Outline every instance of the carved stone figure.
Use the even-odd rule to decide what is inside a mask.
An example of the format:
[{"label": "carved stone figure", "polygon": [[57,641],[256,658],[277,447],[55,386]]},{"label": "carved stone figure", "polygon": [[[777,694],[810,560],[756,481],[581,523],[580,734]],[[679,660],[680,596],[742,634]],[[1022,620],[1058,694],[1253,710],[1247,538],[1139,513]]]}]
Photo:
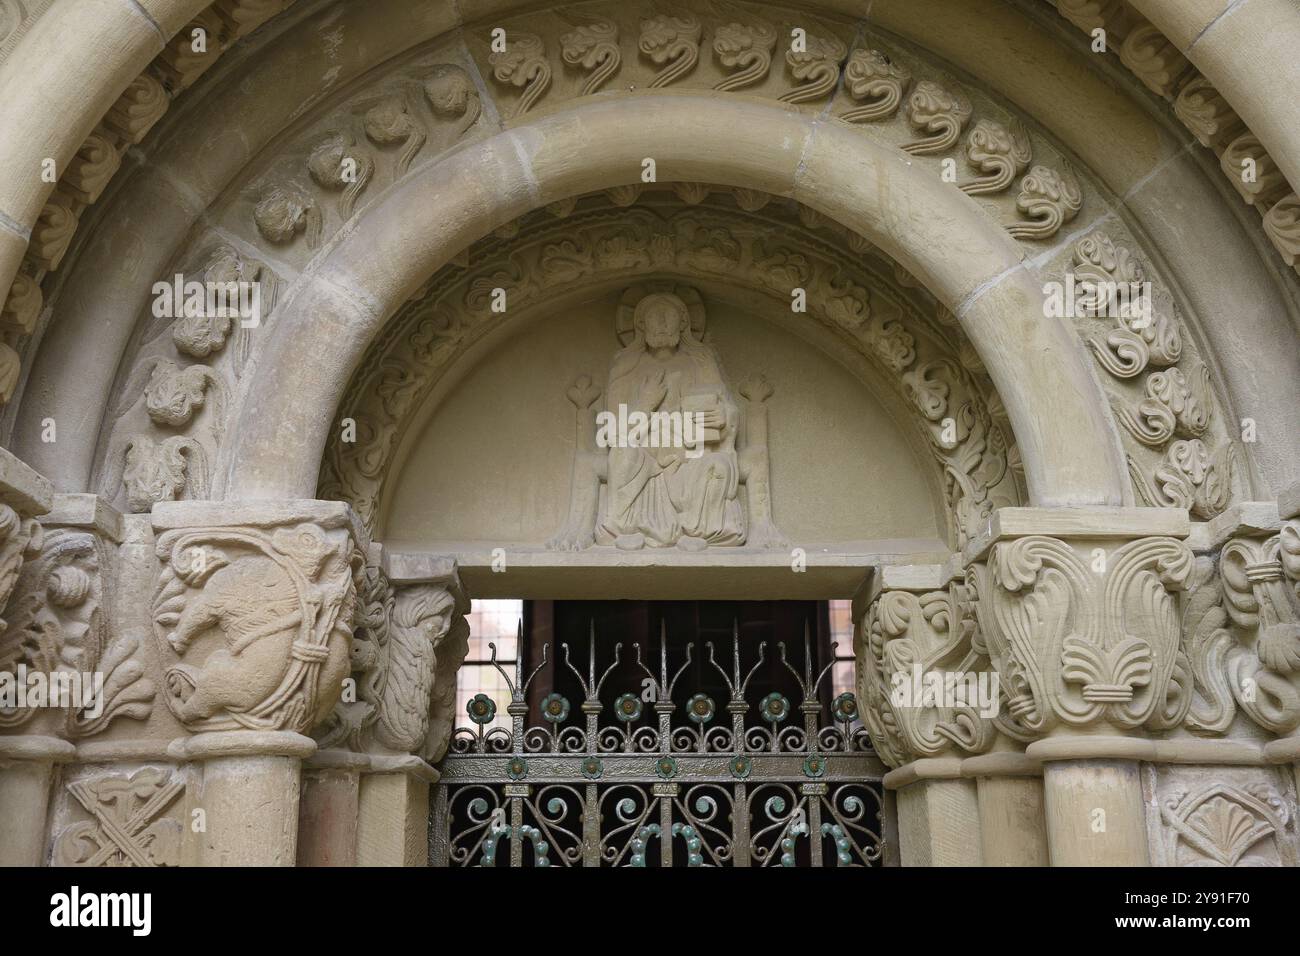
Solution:
[{"label": "carved stone figure", "polygon": [[[155,631],[164,654],[185,658],[195,648],[204,645],[210,649],[201,666],[179,662],[165,671],[167,701],[175,716],[191,730],[262,729],[306,731],[320,721],[331,708],[345,672],[355,599],[350,547],[313,524],[268,531],[242,528],[168,531],[159,538],[158,553],[164,564],[154,604]],[[214,649],[208,635],[215,630],[221,638]]]},{"label": "carved stone figure", "polygon": [[[579,411],[580,452],[575,467],[569,522],[549,546],[575,550],[595,543],[632,551],[647,547],[673,547],[694,552],[712,546],[738,546],[747,543],[748,519],[739,491],[747,476],[737,445],[742,415],[712,348],[697,337],[692,325],[703,323],[703,307],[694,292],[686,292],[692,306],[677,291],[659,290],[640,296],[630,309],[629,340],[612,360],[603,410],[588,423],[599,392],[590,388],[569,392]],[[627,441],[606,439],[616,423],[629,424]],[[595,422],[601,422],[601,440],[595,442]],[[602,481],[605,486],[604,502],[597,515]]]}]

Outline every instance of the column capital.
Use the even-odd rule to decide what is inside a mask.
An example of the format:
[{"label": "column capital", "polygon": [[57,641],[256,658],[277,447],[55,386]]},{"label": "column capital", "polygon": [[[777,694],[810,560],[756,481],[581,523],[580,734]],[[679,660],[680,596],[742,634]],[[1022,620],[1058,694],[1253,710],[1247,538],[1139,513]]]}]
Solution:
[{"label": "column capital", "polygon": [[998,682],[976,633],[976,621],[967,586],[944,565],[884,569],[877,575],[863,619],[854,632],[862,716],[876,752],[889,765],[898,769],[918,761],[930,766],[948,760],[957,765],[963,756],[989,750],[998,737],[991,717],[999,705]]},{"label": "column capital", "polygon": [[994,513],[985,532],[967,550],[966,586],[973,598],[982,641],[1001,681],[1007,712],[998,718],[998,728],[1024,744],[1052,735],[1072,734],[1130,736],[1137,730],[1164,731],[1180,725],[1190,705],[1188,660],[1182,648],[1178,593],[1188,588],[1195,559],[1185,540],[1192,531],[1186,510],[1123,508],[1036,509],[1008,508]]},{"label": "column capital", "polygon": [[385,758],[413,760],[426,767],[444,754],[454,723],[456,675],[468,649],[468,626],[465,617],[471,607],[454,559],[432,556],[392,556],[375,543],[358,578],[359,606],[351,653],[351,669],[356,688],[356,697],[339,702],[317,733],[323,748],[347,748]]},{"label": "column capital", "polygon": [[358,584],[368,540],[352,509],[336,501],[299,501],[167,502],[156,505],[151,514],[161,568],[152,603],[153,630],[164,670],[164,696],[171,711],[190,733],[245,731],[307,733],[327,715],[337,700],[347,672]]}]

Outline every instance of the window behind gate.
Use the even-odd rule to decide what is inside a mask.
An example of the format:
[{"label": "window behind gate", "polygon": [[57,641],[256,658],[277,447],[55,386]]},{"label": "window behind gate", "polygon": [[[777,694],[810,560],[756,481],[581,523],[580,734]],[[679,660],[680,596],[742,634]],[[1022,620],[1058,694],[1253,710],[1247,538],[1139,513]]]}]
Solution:
[{"label": "window behind gate", "polygon": [[882,856],[882,771],[860,722],[853,690],[851,617],[844,602],[689,602],[474,601],[470,650],[459,680],[460,720],[431,799],[431,864],[441,866],[878,866]]}]

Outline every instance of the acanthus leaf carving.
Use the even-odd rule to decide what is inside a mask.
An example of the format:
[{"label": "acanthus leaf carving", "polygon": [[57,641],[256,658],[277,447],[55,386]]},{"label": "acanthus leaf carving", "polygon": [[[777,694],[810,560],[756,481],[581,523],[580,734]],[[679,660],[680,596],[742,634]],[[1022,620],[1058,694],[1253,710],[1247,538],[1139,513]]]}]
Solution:
[{"label": "acanthus leaf carving", "polygon": [[[147,719],[152,711],[155,688],[137,657],[140,640],[130,633],[114,637],[108,625],[111,616],[104,579],[111,549],[93,533],[72,529],[46,529],[38,552],[23,568],[9,605],[9,625],[0,637],[0,669],[11,672],[18,663],[48,676],[78,674],[83,684],[83,697],[60,708],[56,734],[66,739],[75,740],[99,734],[118,718]],[[31,720],[36,712],[32,708],[13,712],[0,711],[0,726],[15,726]],[[102,688],[84,688],[90,675],[102,676]]]},{"label": "acanthus leaf carving", "polygon": [[1190,64],[1177,47],[1152,24],[1143,22],[1131,29],[1121,45],[1119,54],[1121,62],[1132,71],[1137,78],[1152,91],[1166,99],[1173,99],[1183,80],[1191,70]]},{"label": "acanthus leaf carving", "polygon": [[618,44],[618,26],[608,18],[598,17],[579,24],[560,38],[562,59],[569,65],[579,67],[590,74],[581,91],[581,95],[592,95],[617,72],[621,62],[621,54]]},{"label": "acanthus leaf carving", "polygon": [[1040,736],[1060,728],[1077,729],[1100,726],[1126,731],[1144,725],[1157,730],[1178,724],[1191,704],[1189,664],[1180,643],[1180,622],[1174,594],[1187,588],[1194,560],[1186,545],[1172,538],[1138,538],[1110,552],[1100,572],[1069,543],[1038,534],[993,545],[985,572],[979,572],[980,622],[989,654],[1002,677],[1011,716],[1022,728]]},{"label": "acanthus leaf carving", "polygon": [[149,435],[136,435],[127,441],[123,450],[124,462],[120,484],[125,487],[129,509],[134,513],[145,513],[157,502],[183,498],[202,499],[207,497],[208,464],[206,452],[199,442],[189,437],[177,435],[155,442]]},{"label": "acanthus leaf carving", "polygon": [[676,16],[660,14],[641,20],[638,50],[660,68],[648,85],[651,89],[665,87],[689,73],[698,62],[702,28],[698,19],[690,15]]},{"label": "acanthus leaf carving", "polygon": [[347,133],[337,132],[320,141],[311,151],[307,165],[312,180],[323,189],[341,192],[340,213],[344,220],[351,218],[357,199],[369,182],[374,173],[375,163],[369,152],[359,148],[354,137]]},{"label": "acanthus leaf carving", "polygon": [[745,23],[732,21],[717,27],[714,33],[713,48],[723,68],[734,72],[713,86],[717,91],[734,91],[761,82],[768,74],[777,38],[776,30],[763,20],[755,18]]},{"label": "acanthus leaf carving", "polygon": [[1223,96],[1202,76],[1198,75],[1185,84],[1180,91],[1174,103],[1174,113],[1203,146],[1220,151],[1245,130],[1244,124]]},{"label": "acanthus leaf carving", "polygon": [[822,99],[833,92],[839,80],[840,69],[848,51],[846,45],[835,36],[808,33],[804,49],[796,49],[793,45],[786,52],[786,61],[795,80],[800,81],[796,87],[782,94],[778,100],[789,103],[803,103]]},{"label": "acanthus leaf carving", "polygon": [[912,79],[910,69],[894,61],[885,52],[875,49],[859,48],[854,50],[847,63],[844,72],[846,88],[851,98],[864,105],[851,109],[840,115],[840,119],[850,122],[873,122],[888,119],[897,113]]},{"label": "acanthus leaf carving", "polygon": [[1263,227],[1270,240],[1281,255],[1286,263],[1300,272],[1300,196],[1293,192],[1281,199],[1269,209],[1263,220]]},{"label": "acanthus leaf carving", "polygon": [[1232,140],[1226,147],[1220,157],[1220,167],[1246,204],[1254,205],[1263,215],[1292,190],[1283,173],[1255,135],[1247,132]]},{"label": "acanthus leaf carving", "polygon": [[1009,127],[990,119],[980,119],[967,135],[966,154],[969,165],[983,174],[974,180],[960,184],[959,188],[970,195],[982,195],[1000,192],[1008,188],[1014,180],[1028,165],[1033,155],[1028,134],[1021,123],[1013,121]]},{"label": "acanthus leaf carving", "polygon": [[1010,224],[1006,229],[1015,239],[1042,240],[1054,236],[1063,225],[1073,220],[1082,208],[1083,195],[1076,177],[1067,166],[1060,172],[1050,167],[1036,164],[1021,181],[1021,187],[1016,203],[1018,211],[1031,222]]},{"label": "acanthus leaf carving", "polygon": [[1153,483],[1147,478],[1132,456],[1128,458],[1130,475],[1143,502],[1150,507],[1187,508],[1200,518],[1207,519],[1222,513],[1230,501],[1234,455],[1232,445],[1227,443],[1214,453],[1199,438],[1173,441],[1166,451],[1165,457],[1155,470]]},{"label": "acanthus leaf carving", "polygon": [[1208,369],[1202,365],[1188,377],[1176,366],[1148,375],[1145,386],[1145,396],[1139,403],[1135,411],[1126,405],[1119,405],[1116,409],[1117,419],[1137,440],[1150,447],[1159,447],[1176,435],[1185,438],[1199,438],[1205,434],[1209,426],[1212,403]]},{"label": "acanthus leaf carving", "polygon": [[523,91],[515,110],[515,116],[524,114],[533,107],[550,86],[552,75],[551,68],[546,56],[544,40],[536,34],[525,32],[512,32],[507,39],[506,50],[490,53],[489,60],[493,67],[493,78],[498,82],[519,88]]},{"label": "acanthus leaf carving", "polygon": [[908,100],[907,118],[915,131],[926,134],[921,138],[902,144],[902,150],[917,155],[927,155],[945,152],[955,146],[972,115],[973,107],[968,97],[961,90],[951,91],[933,81],[923,79],[915,87]]}]

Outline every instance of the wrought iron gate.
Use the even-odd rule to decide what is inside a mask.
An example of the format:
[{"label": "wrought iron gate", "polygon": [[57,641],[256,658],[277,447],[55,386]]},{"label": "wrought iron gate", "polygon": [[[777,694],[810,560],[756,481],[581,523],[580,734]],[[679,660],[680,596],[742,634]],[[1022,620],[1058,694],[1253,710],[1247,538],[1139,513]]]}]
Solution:
[{"label": "wrought iron gate", "polygon": [[[569,659],[569,644],[559,645],[584,694],[571,720],[570,701],[554,692],[530,708],[527,688],[548,663],[544,645],[541,663],[524,679],[521,653],[511,675],[491,657],[510,689],[512,728],[485,728],[495,717],[495,703],[481,694],[466,707],[473,727],[457,727],[431,802],[431,866],[878,866],[883,850],[883,765],[873,754],[852,694],[840,694],[827,711],[818,694],[831,664],[815,675],[806,633],[802,675],[787,660],[785,643],[777,643],[780,662],[793,674],[803,698],[795,705],[777,692],[754,704],[747,700],[746,690],[766,655],[766,643],[757,645],[757,661],[744,669],[738,632],[733,632],[730,669],[717,662],[713,642],[704,642],[708,664],[720,674],[729,694],[720,707],[709,696],[677,687],[697,648],[688,643],[684,660],[670,678],[667,644],[661,633],[658,675],[642,662],[640,645],[632,644],[635,665],[644,675],[639,693],[622,693],[607,705],[600,695],[621,661],[622,643],[613,645],[613,660],[598,675],[593,628],[585,677]],[[530,712],[539,709],[542,723],[529,724]],[[616,723],[601,725],[610,710]]]}]

